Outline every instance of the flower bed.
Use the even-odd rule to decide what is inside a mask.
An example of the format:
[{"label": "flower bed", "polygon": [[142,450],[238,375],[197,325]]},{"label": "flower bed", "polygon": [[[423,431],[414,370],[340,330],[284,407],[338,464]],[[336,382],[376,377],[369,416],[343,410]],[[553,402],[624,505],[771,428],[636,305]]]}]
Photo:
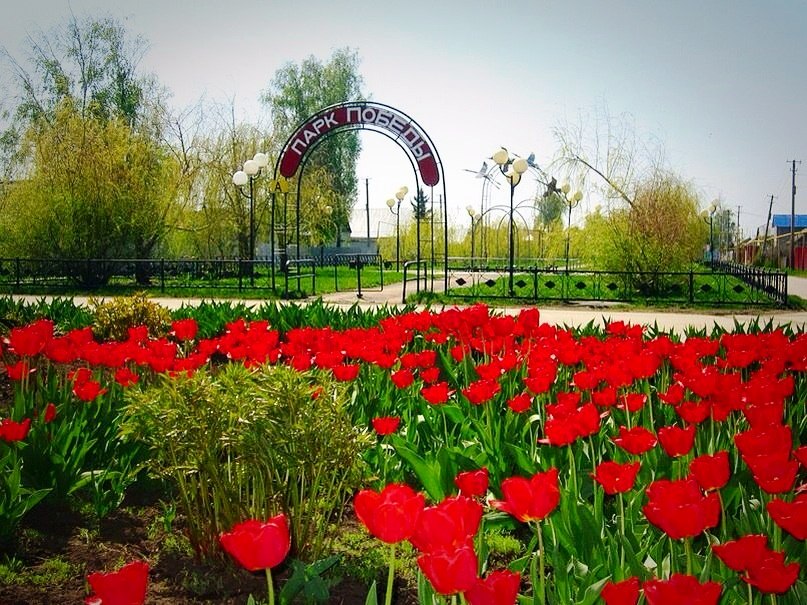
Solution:
[{"label": "flower bed", "polygon": [[[383,318],[371,327],[274,329],[267,321],[233,321],[218,336],[198,339],[195,319],[176,320],[168,337],[152,338],[143,328],[133,328],[124,341],[98,343],[88,328],[57,335],[46,319],[11,330],[1,352],[15,390],[0,428],[0,462],[6,478],[0,496],[0,535],[12,543],[17,525],[31,509],[83,492],[100,518],[116,508],[155,450],[125,427],[138,415],[137,399],[174,381],[226,379],[222,365],[238,364],[257,376],[281,366],[301,373],[304,397],[326,398],[349,415],[362,448],[364,488],[351,500],[359,519],[388,549],[388,587],[394,585],[397,545],[405,541],[415,548],[420,603],[456,599],[470,603],[595,603],[700,603],[807,602],[804,574],[807,498],[801,489],[807,455],[806,388],[807,336],[778,330],[693,335],[685,339],[619,323],[576,331],[541,324],[535,308],[507,317],[478,306],[460,310],[414,312]],[[285,499],[252,480],[237,483],[244,501],[226,502],[232,520],[262,523],[283,513],[295,524],[313,515],[329,523],[343,514]],[[197,468],[198,482],[179,486],[177,508],[215,491]],[[502,535],[520,543],[517,555],[504,562],[493,554]],[[194,543],[206,557],[225,556],[203,536]],[[290,531],[292,555],[305,557],[309,542],[298,544]],[[295,476],[291,490],[311,480]]]}]

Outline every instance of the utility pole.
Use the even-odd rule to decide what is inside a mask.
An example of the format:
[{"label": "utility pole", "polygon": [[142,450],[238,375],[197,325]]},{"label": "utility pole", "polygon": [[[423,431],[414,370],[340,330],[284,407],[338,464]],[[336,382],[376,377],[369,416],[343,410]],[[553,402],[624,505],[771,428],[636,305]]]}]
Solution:
[{"label": "utility pole", "polygon": [[[795,181],[797,160],[791,160],[792,164],[792,179],[791,202],[790,240],[789,269],[794,270],[795,260],[794,235],[795,229],[795,202],[796,188]],[[802,161],[798,161],[799,165]]]},{"label": "utility pole", "polygon": [[769,225],[771,221],[773,200],[774,200],[774,195],[770,196],[769,210],[767,219],[765,227],[765,232],[762,247],[762,256],[764,260],[767,246],[768,234]]},{"label": "utility pole", "polygon": [[737,205],[737,210],[736,236],[736,245],[735,262],[739,264],[741,261],[741,244],[742,234],[740,226],[740,221],[741,205]]}]

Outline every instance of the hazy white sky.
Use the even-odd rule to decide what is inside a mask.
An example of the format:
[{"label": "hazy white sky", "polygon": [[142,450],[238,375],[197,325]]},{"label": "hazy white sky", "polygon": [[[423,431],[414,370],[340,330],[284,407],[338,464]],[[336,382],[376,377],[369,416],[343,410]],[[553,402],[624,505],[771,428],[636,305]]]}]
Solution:
[{"label": "hazy white sky", "polygon": [[[597,111],[632,115],[638,136],[662,141],[670,167],[695,183],[707,201],[720,196],[732,210],[741,205],[741,225],[747,235],[765,223],[770,194],[775,194],[774,213],[790,212],[790,159],[807,159],[807,0],[523,0],[517,2],[462,0],[357,1],[189,0],[5,0],[0,25],[0,43],[17,56],[23,56],[26,35],[65,22],[71,9],[78,17],[107,14],[122,20],[130,33],[143,35],[151,45],[142,65],[171,90],[176,107],[188,106],[204,94],[215,99],[235,98],[242,115],[254,120],[264,112],[257,99],[281,65],[313,54],[325,60],[335,48],[347,46],[358,49],[366,91],[377,101],[395,106],[417,120],[435,143],[444,166],[450,215],[454,221],[468,222],[464,207],[480,204],[481,182],[462,169],[476,168],[501,144],[523,156],[535,151],[538,163],[544,166],[559,149],[551,129]],[[402,183],[413,189],[411,167],[398,147],[378,134],[364,133],[358,177],[370,177],[370,206],[380,210]],[[518,198],[530,197],[535,187],[529,178],[515,191]],[[807,212],[807,187],[796,196],[796,212]],[[587,198],[577,211],[576,221],[599,200]],[[803,184],[807,161],[796,178]],[[364,206],[364,186],[360,184],[360,207]]]}]

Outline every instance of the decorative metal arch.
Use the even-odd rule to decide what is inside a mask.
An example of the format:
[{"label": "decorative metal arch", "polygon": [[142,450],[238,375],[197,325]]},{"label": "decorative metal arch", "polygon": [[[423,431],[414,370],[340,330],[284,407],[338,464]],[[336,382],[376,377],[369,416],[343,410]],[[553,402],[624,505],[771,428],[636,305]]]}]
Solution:
[{"label": "decorative metal arch", "polygon": [[[361,130],[376,132],[385,136],[397,144],[406,154],[412,167],[417,190],[421,183],[432,188],[442,181],[443,195],[444,267],[448,267],[448,231],[447,200],[443,167],[436,148],[428,135],[416,121],[401,111],[389,105],[370,101],[353,101],[331,105],[312,115],[291,134],[283,146],[276,164],[274,176],[275,180],[280,176],[291,178],[299,171],[296,199],[296,243],[299,255],[300,241],[300,230],[301,182],[306,164],[312,150],[333,134]],[[444,288],[448,287],[448,274],[446,269],[444,277]],[[274,200],[272,212],[274,218]]]}]

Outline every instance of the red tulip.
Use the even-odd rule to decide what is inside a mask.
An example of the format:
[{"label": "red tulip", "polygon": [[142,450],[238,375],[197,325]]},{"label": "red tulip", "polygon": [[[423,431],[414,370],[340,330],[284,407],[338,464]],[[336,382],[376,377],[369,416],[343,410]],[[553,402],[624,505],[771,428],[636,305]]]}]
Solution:
[{"label": "red tulip", "polygon": [[776,524],[778,525],[798,540],[803,540],[807,539],[807,492],[798,496],[791,502],[786,502],[780,499],[774,499],[767,503],[767,511]]},{"label": "red tulip", "polygon": [[220,542],[222,546],[241,566],[250,571],[256,571],[277,566],[284,560],[290,549],[290,538],[287,520],[283,513],[262,522],[253,519],[244,521],[235,525],[230,532],[225,532],[220,535]]},{"label": "red tulip", "polygon": [[454,482],[462,495],[469,497],[482,497],[487,493],[489,482],[489,471],[484,467],[478,470],[472,471],[461,472],[455,477]]},{"label": "red tulip", "polygon": [[672,574],[669,580],[651,580],[643,583],[643,589],[648,605],[716,605],[721,597],[722,585],[717,582],[706,582],[701,584],[696,577],[682,574]]},{"label": "red tulip", "polygon": [[687,454],[692,448],[694,444],[696,426],[691,425],[683,429],[674,425],[659,428],[657,432],[659,442],[669,457],[679,457]]},{"label": "red tulip", "polygon": [[625,426],[619,426],[619,436],[612,439],[613,443],[632,454],[636,455],[640,455],[651,449],[656,445],[657,441],[656,436],[646,428],[638,426],[628,430]]},{"label": "red tulip", "polygon": [[401,369],[391,374],[390,377],[394,385],[399,389],[403,389],[413,384],[414,380],[414,376],[411,370],[407,369]]},{"label": "red tulip", "polygon": [[485,579],[478,578],[475,583],[464,593],[469,605],[515,605],[520,582],[519,574],[508,570],[491,572]]},{"label": "red tulip", "polygon": [[147,563],[140,561],[136,561],[123,566],[117,572],[103,573],[94,572],[87,576],[87,580],[95,594],[84,601],[88,605],[142,605],[145,601],[148,579],[149,567]]},{"label": "red tulip", "polygon": [[357,378],[360,368],[359,364],[340,364],[334,366],[331,368],[334,376],[338,381],[347,382],[353,381]]},{"label": "red tulip", "polygon": [[176,320],[171,323],[171,333],[177,340],[184,341],[190,341],[194,339],[198,331],[198,325],[195,319],[191,318]]},{"label": "red tulip", "polygon": [[705,491],[719,489],[725,486],[729,479],[730,475],[729,460],[727,451],[720,451],[713,455],[704,454],[692,460],[690,464],[690,472],[700,487]]},{"label": "red tulip", "polygon": [[51,422],[55,419],[57,412],[56,406],[52,402],[47,404],[43,417],[43,419],[46,424]]},{"label": "red tulip", "polygon": [[390,544],[399,542],[409,538],[414,531],[418,519],[424,507],[425,501],[423,495],[415,492],[409,486],[402,484],[389,484],[379,493],[369,489],[361,490],[354,499],[354,508],[357,516],[371,534],[385,542]]},{"label": "red tulip", "polygon": [[419,551],[426,553],[432,553],[443,550],[455,550],[463,546],[473,546],[473,538],[477,532],[480,524],[483,512],[482,506],[479,502],[463,496],[447,498],[435,506],[425,508],[420,515],[410,541]]},{"label": "red tulip", "polygon": [[102,388],[99,382],[91,380],[87,380],[82,382],[76,382],[73,387],[73,392],[76,397],[83,401],[88,402],[92,401],[97,397],[106,393],[107,389]]},{"label": "red tulip", "polygon": [[440,382],[421,389],[421,394],[427,402],[433,405],[438,405],[444,403],[448,400],[450,393],[447,382]]},{"label": "red tulip", "polygon": [[504,499],[503,501],[494,500],[490,501],[492,506],[513,516],[522,522],[539,521],[543,519],[548,515],[559,505],[560,495],[558,484],[558,470],[554,467],[547,471],[536,473],[532,478],[512,477],[504,480],[501,485],[501,489]]},{"label": "red tulip", "polygon": [[423,369],[419,372],[419,376],[424,382],[428,384],[432,384],[438,381],[440,376],[440,372],[439,368],[435,367],[429,367]]},{"label": "red tulip", "polygon": [[658,394],[659,399],[663,402],[672,405],[677,405],[682,403],[685,392],[685,388],[681,383],[675,382],[669,386],[666,392],[662,393],[660,391]]},{"label": "red tulip", "polygon": [[521,413],[530,409],[532,405],[532,396],[528,393],[525,392],[517,395],[509,399],[507,402],[508,407],[515,413]]},{"label": "red tulip", "polygon": [[595,480],[602,485],[606,493],[610,495],[627,492],[632,489],[637,475],[640,469],[640,462],[621,464],[611,461],[606,461],[599,464],[592,476]]},{"label": "red tulip", "polygon": [[382,436],[394,433],[397,429],[400,423],[400,417],[387,416],[383,417],[377,417],[372,419],[372,426],[378,435]]},{"label": "red tulip", "polygon": [[8,339],[10,347],[16,355],[28,357],[36,355],[43,351],[46,345],[53,337],[53,331],[54,325],[51,320],[44,319],[40,319],[26,326],[11,329]]},{"label": "red tulip", "polygon": [[114,379],[119,385],[125,388],[133,385],[139,381],[139,376],[127,367],[122,367],[115,372]]},{"label": "red tulip", "polygon": [[652,483],[646,490],[648,501],[642,509],[648,520],[674,539],[696,536],[705,530],[718,524],[720,513],[720,504],[717,494],[703,495],[694,479],[690,478],[678,481],[659,480]]},{"label": "red tulip", "polygon": [[803,468],[807,468],[807,445],[801,446],[794,451],[794,456],[799,462]]},{"label": "red tulip", "polygon": [[419,556],[417,560],[417,564],[437,592],[444,595],[451,595],[471,589],[476,584],[478,561],[472,546],[465,546],[452,551],[444,550]]},{"label": "red tulip", "polygon": [[739,572],[744,571],[756,565],[768,551],[767,546],[767,536],[760,534],[755,534],[751,535],[746,535],[736,540],[730,541],[720,545],[716,545],[712,546],[712,550],[717,557],[728,567],[733,570]]},{"label": "red tulip", "polygon": [[788,591],[798,578],[801,566],[796,562],[785,564],[784,560],[785,554],[781,551],[767,551],[759,561],[752,567],[748,569],[746,575],[741,576],[744,581],[753,586],[762,592],[781,594]]},{"label": "red tulip", "polygon": [[498,382],[494,380],[481,379],[473,382],[467,387],[462,390],[463,395],[467,398],[470,403],[474,405],[480,405],[488,401],[498,394],[501,388]]},{"label": "red tulip", "polygon": [[27,360],[22,360],[12,364],[6,365],[6,369],[9,379],[15,381],[19,381],[35,371],[35,368],[30,368]]},{"label": "red tulip", "polygon": [[642,393],[630,393],[623,395],[622,400],[623,401],[618,407],[632,413],[641,410],[647,402],[647,396]]},{"label": "red tulip", "polygon": [[599,595],[607,605],[636,605],[639,599],[640,585],[638,577],[634,576],[620,582],[614,583],[609,580],[603,587]]},{"label": "red tulip", "polygon": [[31,419],[27,418],[19,422],[14,421],[9,418],[0,419],[0,438],[8,443],[22,441],[27,437],[30,427]]},{"label": "red tulip", "polygon": [[799,466],[797,461],[789,458],[789,452],[785,457],[781,454],[750,456],[743,455],[743,459],[751,469],[753,479],[764,492],[771,494],[789,492],[792,488],[796,478]]},{"label": "red tulip", "polygon": [[750,429],[734,436],[735,443],[743,458],[764,455],[774,455],[778,453],[788,458],[792,447],[792,432],[790,427],[786,425],[770,425]]}]

